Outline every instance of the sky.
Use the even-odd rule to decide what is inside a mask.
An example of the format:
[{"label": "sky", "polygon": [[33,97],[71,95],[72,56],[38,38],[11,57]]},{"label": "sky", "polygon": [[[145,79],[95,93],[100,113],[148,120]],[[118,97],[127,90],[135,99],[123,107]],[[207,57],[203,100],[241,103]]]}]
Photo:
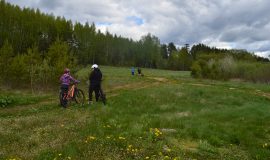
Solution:
[{"label": "sky", "polygon": [[83,24],[87,22],[91,23],[94,22],[97,28],[103,32],[108,31],[113,34],[138,40],[143,36],[149,33],[158,37],[163,44],[172,42],[177,46],[181,47],[187,43],[191,45],[202,43],[212,47],[232,49],[244,49],[260,56],[267,57],[270,53],[270,0],[6,0],[6,2],[24,7],[39,8],[41,12],[52,14],[55,16],[62,16],[74,22],[79,22]]}]

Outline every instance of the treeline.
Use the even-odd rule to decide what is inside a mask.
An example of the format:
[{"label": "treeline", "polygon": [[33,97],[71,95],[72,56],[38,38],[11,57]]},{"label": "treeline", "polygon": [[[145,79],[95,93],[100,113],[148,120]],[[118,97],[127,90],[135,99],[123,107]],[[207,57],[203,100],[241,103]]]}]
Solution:
[{"label": "treeline", "polygon": [[112,34],[108,32],[104,33],[96,29],[95,23],[89,24],[73,23],[63,17],[56,17],[52,15],[42,13],[37,9],[22,8],[10,4],[2,0],[0,0],[0,65],[1,69],[0,76],[0,80],[3,85],[12,87],[21,86],[29,86],[42,88],[57,84],[60,75],[65,67],[75,68],[95,63],[103,65],[124,66],[132,66],[167,69],[178,70],[188,70],[192,69],[194,77],[208,77],[203,74],[204,66],[210,60],[217,60],[230,55],[235,59],[251,61],[255,62],[268,61],[268,59],[258,57],[252,54],[242,50],[222,50],[206,46],[202,44],[194,45],[190,50],[188,46],[177,48],[172,42],[168,44],[161,44],[159,38],[150,34],[143,36],[137,41]]},{"label": "treeline", "polygon": [[200,45],[193,46],[191,52],[190,52],[194,59],[191,68],[191,73],[193,77],[198,78],[204,78],[222,80],[226,80],[234,78],[248,81],[257,82],[270,83],[270,69],[269,71],[270,66],[269,59],[265,58],[259,57],[244,50],[226,50],[211,48],[202,44],[198,44]]}]

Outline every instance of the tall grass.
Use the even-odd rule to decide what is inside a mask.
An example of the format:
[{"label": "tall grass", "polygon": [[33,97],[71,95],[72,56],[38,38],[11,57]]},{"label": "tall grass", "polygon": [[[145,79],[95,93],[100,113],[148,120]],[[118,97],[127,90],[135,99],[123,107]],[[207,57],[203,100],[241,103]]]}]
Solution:
[{"label": "tall grass", "polygon": [[[90,106],[81,107],[74,105],[66,110],[57,106],[57,100],[44,103],[45,99],[40,99],[34,104],[30,104],[23,107],[19,105],[0,110],[0,149],[0,159],[78,159],[229,159],[268,159],[270,155],[269,139],[270,129],[268,123],[270,112],[270,101],[266,94],[270,91],[270,87],[266,85],[238,82],[225,82],[205,80],[194,80],[187,76],[186,72],[175,72],[160,70],[143,69],[145,77],[131,76],[128,68],[122,68],[103,66],[101,68],[105,77],[104,85],[107,90],[108,102],[106,106],[97,102]],[[88,72],[87,68],[79,73],[83,76],[83,72]],[[140,84],[140,86],[129,84]]]}]

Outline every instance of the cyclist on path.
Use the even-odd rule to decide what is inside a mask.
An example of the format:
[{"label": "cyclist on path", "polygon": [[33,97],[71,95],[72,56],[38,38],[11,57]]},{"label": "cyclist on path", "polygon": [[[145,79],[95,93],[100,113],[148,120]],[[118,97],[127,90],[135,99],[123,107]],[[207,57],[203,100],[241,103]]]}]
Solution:
[{"label": "cyclist on path", "polygon": [[61,94],[62,92],[60,101],[61,107],[62,105],[65,109],[67,106],[67,99],[66,99],[68,92],[69,86],[72,80],[75,83],[79,83],[79,81],[73,78],[70,74],[70,70],[67,68],[64,69],[64,73],[60,78],[61,86],[60,90],[61,88]]}]

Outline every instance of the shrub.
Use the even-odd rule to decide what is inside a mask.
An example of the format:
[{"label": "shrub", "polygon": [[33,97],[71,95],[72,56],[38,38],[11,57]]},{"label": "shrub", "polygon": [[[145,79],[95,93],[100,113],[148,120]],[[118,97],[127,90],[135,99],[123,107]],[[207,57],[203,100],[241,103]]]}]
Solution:
[{"label": "shrub", "polygon": [[11,98],[7,96],[1,96],[0,99],[0,107],[4,108],[8,106],[14,102],[15,101]]},{"label": "shrub", "polygon": [[201,67],[197,61],[193,63],[191,67],[191,75],[195,78],[201,78],[202,76],[202,71]]}]

